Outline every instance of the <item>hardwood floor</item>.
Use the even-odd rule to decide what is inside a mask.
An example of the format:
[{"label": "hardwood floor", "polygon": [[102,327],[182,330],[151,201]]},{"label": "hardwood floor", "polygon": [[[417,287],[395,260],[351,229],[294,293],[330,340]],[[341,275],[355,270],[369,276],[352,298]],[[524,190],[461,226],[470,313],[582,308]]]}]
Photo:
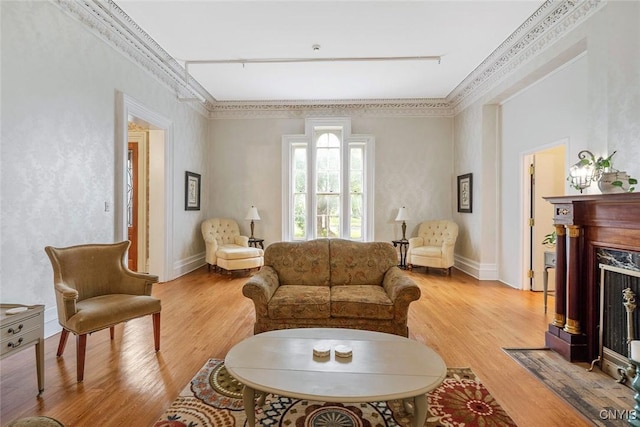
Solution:
[{"label": "hardwood floor", "polygon": [[[45,391],[38,398],[35,368],[35,352],[26,350],[1,362],[0,375],[0,421],[3,426],[21,416],[46,415],[58,419],[67,426],[151,426],[208,358],[223,358],[231,346],[252,334],[253,302],[241,295],[241,288],[248,276],[211,273],[204,267],[173,281],[155,285],[153,295],[162,299],[161,351],[154,353],[151,315],[117,326],[115,339],[110,342],[108,329],[95,333],[88,338],[84,383],[76,383],[75,344],[70,337],[65,354],[59,358],[55,356],[59,333],[47,339],[45,345]],[[421,287],[423,297],[411,305],[409,321],[410,337],[435,348],[450,367],[470,367],[519,426],[587,426],[592,425],[504,353],[501,347],[544,347],[544,333],[553,313],[543,314],[542,294],[512,289],[498,282],[476,280],[456,270],[448,277],[435,272],[425,273],[422,268],[409,273]]]}]

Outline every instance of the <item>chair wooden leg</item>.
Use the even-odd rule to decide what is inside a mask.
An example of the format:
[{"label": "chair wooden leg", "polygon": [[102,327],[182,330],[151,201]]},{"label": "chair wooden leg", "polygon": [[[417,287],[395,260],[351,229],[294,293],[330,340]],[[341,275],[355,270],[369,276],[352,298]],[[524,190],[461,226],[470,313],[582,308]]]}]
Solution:
[{"label": "chair wooden leg", "polygon": [[159,351],[160,347],[160,324],[161,314],[162,313],[158,312],[153,314],[153,326],[154,336],[155,352]]},{"label": "chair wooden leg", "polygon": [[83,382],[84,369],[86,350],[87,334],[83,334],[76,337],[77,351],[77,382]]},{"label": "chair wooden leg", "polygon": [[116,327],[112,326],[110,328],[110,339],[113,340],[114,340],[114,334],[115,336],[114,332],[115,328]]},{"label": "chair wooden leg", "polygon": [[63,329],[61,333],[58,349],[56,355],[58,357],[60,357],[63,353],[66,346],[67,338],[68,340],[69,331],[65,329]]}]

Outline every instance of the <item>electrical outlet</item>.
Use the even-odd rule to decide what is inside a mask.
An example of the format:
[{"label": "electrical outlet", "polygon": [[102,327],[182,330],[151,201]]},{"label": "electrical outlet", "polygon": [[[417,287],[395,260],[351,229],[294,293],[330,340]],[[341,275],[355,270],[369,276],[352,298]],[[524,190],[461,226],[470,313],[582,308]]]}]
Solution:
[{"label": "electrical outlet", "polygon": [[106,212],[110,212],[111,208],[110,202],[106,201],[104,203],[104,211]]}]

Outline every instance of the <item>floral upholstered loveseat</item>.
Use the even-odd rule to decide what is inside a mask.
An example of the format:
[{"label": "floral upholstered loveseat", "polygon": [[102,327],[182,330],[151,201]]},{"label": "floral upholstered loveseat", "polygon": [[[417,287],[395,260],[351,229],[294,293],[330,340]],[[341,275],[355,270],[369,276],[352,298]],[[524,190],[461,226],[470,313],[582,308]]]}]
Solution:
[{"label": "floral upholstered loveseat", "polygon": [[243,288],[243,294],[254,301],[256,316],[254,333],[287,328],[318,327],[340,327],[385,332],[408,337],[407,319],[409,303],[420,298],[420,290],[416,283],[403,271],[397,267],[397,254],[392,244],[384,242],[356,242],[339,239],[319,239],[303,242],[278,242],[267,247],[264,256],[264,267],[247,281]]}]

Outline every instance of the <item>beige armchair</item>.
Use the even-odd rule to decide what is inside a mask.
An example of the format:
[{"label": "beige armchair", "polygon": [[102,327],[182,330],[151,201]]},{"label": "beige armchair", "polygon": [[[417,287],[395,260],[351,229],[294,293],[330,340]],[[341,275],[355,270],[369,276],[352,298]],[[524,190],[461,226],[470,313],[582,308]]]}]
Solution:
[{"label": "beige armchair", "polygon": [[57,353],[58,358],[62,355],[70,332],[76,335],[77,359],[77,382],[83,381],[87,334],[109,328],[111,339],[114,339],[114,325],[149,314],[153,316],[154,345],[157,352],[160,347],[160,322],[161,300],[151,297],[152,284],[158,282],[158,276],[130,271],[125,264],[126,254],[131,242],[125,241],[113,244],[91,244],[60,248],[47,246],[45,250],[52,264],[54,276],[54,285],[59,322],[63,329],[61,335]]},{"label": "beige armchair", "polygon": [[209,267],[220,268],[229,271],[234,270],[260,268],[264,263],[264,251],[258,248],[250,247],[248,243],[249,237],[240,235],[239,227],[235,220],[222,218],[211,218],[202,222],[201,228],[206,247],[206,261]]},{"label": "beige armchair", "polygon": [[407,253],[407,262],[409,270],[414,266],[420,266],[446,269],[449,275],[451,271],[451,268],[454,264],[454,250],[455,244],[458,234],[458,227],[455,222],[447,220],[436,220],[422,222],[419,227],[418,236],[409,239],[409,245]]}]

